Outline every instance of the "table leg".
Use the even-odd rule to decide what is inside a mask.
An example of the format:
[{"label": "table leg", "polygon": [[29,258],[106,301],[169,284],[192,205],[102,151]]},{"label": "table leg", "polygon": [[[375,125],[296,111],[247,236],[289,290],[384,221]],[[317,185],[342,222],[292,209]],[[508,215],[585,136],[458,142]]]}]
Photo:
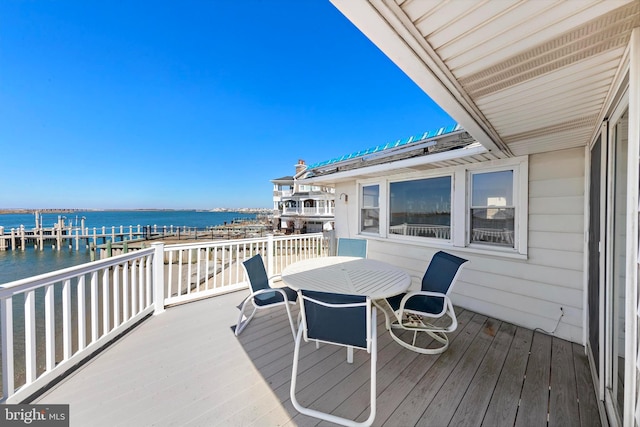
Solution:
[{"label": "table leg", "polygon": [[353,364],[353,348],[352,346],[348,346],[347,349],[347,363]]}]

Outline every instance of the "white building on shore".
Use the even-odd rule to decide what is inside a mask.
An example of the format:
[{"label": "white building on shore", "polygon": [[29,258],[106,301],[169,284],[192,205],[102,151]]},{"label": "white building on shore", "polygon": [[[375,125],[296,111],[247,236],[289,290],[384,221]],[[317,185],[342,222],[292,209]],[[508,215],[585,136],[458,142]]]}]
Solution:
[{"label": "white building on shore", "polygon": [[296,166],[295,175],[281,177],[270,181],[274,184],[273,194],[274,227],[289,233],[306,233],[319,232],[332,226],[334,219],[335,189],[330,186],[311,185],[300,183],[299,180],[305,178],[307,174],[307,166],[304,160],[299,160]]}]

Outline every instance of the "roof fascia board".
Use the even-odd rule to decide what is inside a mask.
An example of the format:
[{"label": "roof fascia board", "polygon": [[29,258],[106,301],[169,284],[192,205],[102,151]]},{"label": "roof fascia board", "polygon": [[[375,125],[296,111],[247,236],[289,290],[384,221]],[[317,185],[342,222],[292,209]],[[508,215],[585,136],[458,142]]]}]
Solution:
[{"label": "roof fascia board", "polygon": [[301,181],[306,184],[318,184],[322,183],[331,184],[338,182],[357,178],[364,175],[375,174],[398,169],[408,168],[460,158],[483,154],[488,152],[487,148],[478,143],[474,143],[464,148],[407,159],[397,161],[383,164],[379,164],[350,170],[317,177],[308,178]]},{"label": "roof fascia board", "polygon": [[[440,65],[430,57],[423,47],[419,45],[415,38],[387,4],[380,2],[371,3],[365,0],[330,0],[332,4],[366,36],[431,98],[477,140],[490,151],[508,157],[514,156],[510,150],[500,139],[486,119],[482,117],[478,110],[465,99],[447,73],[442,70]],[[415,46],[409,46],[409,40],[415,41]]]}]

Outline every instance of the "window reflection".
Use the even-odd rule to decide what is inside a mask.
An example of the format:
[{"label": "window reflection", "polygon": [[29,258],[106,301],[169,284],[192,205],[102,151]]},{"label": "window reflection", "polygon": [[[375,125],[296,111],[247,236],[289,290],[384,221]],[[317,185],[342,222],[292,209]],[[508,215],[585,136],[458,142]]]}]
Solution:
[{"label": "window reflection", "polygon": [[362,194],[360,224],[360,228],[361,232],[379,233],[379,185],[362,186]]},{"label": "window reflection", "polygon": [[472,186],[470,216],[471,228],[470,239],[471,243],[481,243],[502,246],[514,247],[515,208],[513,204],[513,170],[472,174]]},{"label": "window reflection", "polygon": [[452,189],[450,176],[408,181],[390,183],[390,219],[389,234],[395,234],[444,239],[450,239],[451,217],[451,197]]}]

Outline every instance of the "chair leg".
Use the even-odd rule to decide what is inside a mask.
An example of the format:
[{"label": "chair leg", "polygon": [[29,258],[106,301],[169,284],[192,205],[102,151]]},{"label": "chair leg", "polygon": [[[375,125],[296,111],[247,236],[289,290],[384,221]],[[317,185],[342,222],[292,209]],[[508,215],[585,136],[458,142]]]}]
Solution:
[{"label": "chair leg", "polygon": [[[395,328],[391,328],[389,332],[393,340],[402,346],[410,350],[423,354],[439,354],[447,350],[449,343],[448,337],[444,333],[431,331],[413,331],[414,335],[411,344],[401,339],[396,333],[398,331],[408,330],[407,329]],[[443,345],[435,348],[423,348],[415,345],[416,338],[418,332],[423,332],[428,334]]]},{"label": "chair leg", "polygon": [[376,414],[376,402],[377,392],[376,388],[377,358],[377,338],[375,310],[372,318],[372,335],[371,358],[370,357],[371,369],[370,398],[370,414],[366,421],[360,422],[355,421],[302,406],[298,401],[295,394],[297,379],[299,355],[299,349],[302,339],[303,329],[299,328],[295,341],[290,392],[290,399],[295,409],[302,414],[310,416],[337,424],[347,426],[367,427],[372,425]]},{"label": "chair leg", "polygon": [[294,341],[295,341],[296,337],[296,333],[293,320],[292,318],[291,311],[289,305],[289,303],[285,301],[285,306],[287,313],[291,329]]},{"label": "chair leg", "polygon": [[250,316],[248,316],[244,322],[242,320],[244,316],[244,313],[247,303],[253,299],[249,296],[243,303],[240,312],[238,321],[236,327],[235,331],[235,335],[238,336],[243,331],[250,321],[254,316],[258,308],[254,306],[253,310]]},{"label": "chair leg", "polygon": [[390,330],[392,322],[391,323],[390,317],[387,310],[387,307],[391,308],[386,300],[382,300],[383,302],[378,301],[380,300],[375,300],[374,299],[373,304],[382,311],[385,317],[385,326],[386,330]]}]

